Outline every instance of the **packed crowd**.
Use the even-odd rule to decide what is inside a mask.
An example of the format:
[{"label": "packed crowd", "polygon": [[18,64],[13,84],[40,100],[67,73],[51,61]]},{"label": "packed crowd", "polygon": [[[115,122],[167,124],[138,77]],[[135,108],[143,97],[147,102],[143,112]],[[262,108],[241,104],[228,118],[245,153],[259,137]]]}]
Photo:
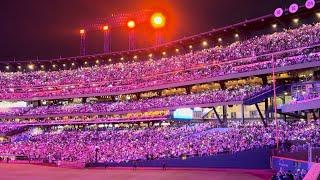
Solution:
[{"label": "packed crowd", "polygon": [[299,169],[295,172],[293,172],[289,170],[290,171],[285,171],[281,170],[276,173],[272,176],[271,180],[303,180],[305,176],[307,173],[307,171],[303,169]]},{"label": "packed crowd", "polygon": [[[99,123],[106,122],[104,123],[117,122],[134,122],[155,121],[159,121],[168,119],[170,114],[169,110],[159,110],[157,111],[139,112],[123,114],[101,115],[95,115],[69,116],[68,117],[64,116],[58,117],[58,116],[42,118],[38,118],[34,117],[17,119],[13,118],[1,119],[0,125],[4,126],[4,128],[9,125],[13,126],[28,125],[37,125],[60,124],[88,124]],[[1,134],[1,129],[0,133]]]},{"label": "packed crowd", "polygon": [[305,94],[307,95],[296,97],[298,96],[293,97],[293,100],[289,103],[292,104],[303,103],[307,103],[314,100],[319,100],[320,98],[319,94]]},{"label": "packed crowd", "polygon": [[[203,156],[212,155],[223,152],[233,153],[250,149],[275,145],[276,128],[272,125],[266,128],[258,125],[249,125],[245,126],[231,127],[224,131],[217,129],[214,123],[211,122],[207,123],[163,126],[128,129],[116,129],[112,128],[92,131],[86,130],[51,130],[36,134],[32,136],[26,141],[13,142],[0,144],[0,154],[23,155],[33,158],[46,159],[53,161],[59,160],[77,162],[94,162],[97,154],[97,158],[99,162],[124,162],[138,160],[172,158],[184,156]],[[280,143],[290,140],[300,140],[305,142],[316,143],[320,143],[320,121],[310,123],[301,122],[289,125],[284,123],[279,126],[279,137]]]},{"label": "packed crowd", "polygon": [[292,92],[292,96],[293,96],[291,103],[300,103],[307,102],[311,100],[313,100],[320,99],[320,82],[318,81],[311,81],[308,85],[308,83],[303,84],[302,86],[306,87],[305,88],[304,90],[296,90]]},{"label": "packed crowd", "polygon": [[28,107],[19,109],[19,108],[5,112],[0,113],[1,117],[15,116],[44,117],[49,115],[53,115],[80,114],[97,114],[101,113],[104,114],[121,112],[138,111],[145,111],[160,108],[175,108],[188,105],[197,105],[214,103],[221,102],[241,101],[247,98],[271,88],[268,86],[257,86],[246,85],[242,87],[237,87],[230,89],[223,90],[219,89],[195,94],[185,95],[178,95],[174,96],[145,99],[141,99],[137,101],[129,101],[108,103],[80,104],[71,105],[63,106],[41,106],[33,108]]},{"label": "packed crowd", "polygon": [[65,70],[48,72],[40,71],[24,73],[20,72],[10,73],[0,73],[0,99],[13,99],[67,96],[73,96],[85,94],[94,94],[116,92],[121,92],[143,88],[155,87],[159,85],[197,80],[201,80],[231,74],[271,68],[272,63],[270,54],[262,57],[257,56],[269,53],[298,48],[298,50],[291,53],[285,53],[281,56],[276,56],[275,61],[276,67],[282,67],[295,64],[315,61],[319,61],[319,54],[301,50],[306,47],[317,46],[320,42],[320,23],[313,25],[304,25],[299,28],[253,38],[223,47],[216,47],[173,57],[154,60],[134,62],[120,63],[95,67],[82,68],[74,70]]},{"label": "packed crowd", "polygon": [[9,125],[5,124],[7,125],[0,125],[0,135],[4,135],[11,131],[13,131],[18,129],[22,126],[20,125]]}]

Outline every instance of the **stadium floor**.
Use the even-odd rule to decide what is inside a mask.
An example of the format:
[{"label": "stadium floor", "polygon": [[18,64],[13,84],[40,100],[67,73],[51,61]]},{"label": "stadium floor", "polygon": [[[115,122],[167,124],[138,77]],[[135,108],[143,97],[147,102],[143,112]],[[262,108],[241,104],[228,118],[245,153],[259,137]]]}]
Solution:
[{"label": "stadium floor", "polygon": [[38,165],[18,164],[10,164],[0,163],[0,179],[3,180],[88,180],[98,180],[102,179],[123,180],[142,180],[140,179],[165,180],[171,179],[178,180],[180,179],[185,180],[213,180],[217,179],[228,180],[248,180],[269,179],[272,175],[271,170],[239,170],[217,169],[169,169],[165,171],[157,169],[141,169],[133,170],[130,168],[115,168],[104,170],[106,169],[74,169],[51,167]]}]

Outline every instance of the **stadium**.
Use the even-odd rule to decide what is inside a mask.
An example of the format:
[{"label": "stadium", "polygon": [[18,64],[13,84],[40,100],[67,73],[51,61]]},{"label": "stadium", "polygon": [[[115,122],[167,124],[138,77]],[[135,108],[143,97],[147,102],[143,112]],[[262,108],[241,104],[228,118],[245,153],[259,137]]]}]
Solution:
[{"label": "stadium", "polygon": [[[181,38],[167,40],[166,27],[170,25],[172,16],[168,10],[161,8],[153,8],[127,12],[115,13],[108,17],[84,21],[77,31],[80,38],[80,52],[78,56],[29,60],[0,60],[0,179],[93,179],[249,179],[319,179],[320,167],[320,1],[308,0],[307,1],[291,2],[283,7],[277,7],[268,14]],[[126,29],[124,36],[128,39],[127,49],[116,51],[112,47],[118,42],[112,36],[117,29]],[[90,33],[100,33],[103,37],[103,52],[90,53]],[[146,31],[152,42],[145,46],[138,45],[141,39],[139,26]]]}]

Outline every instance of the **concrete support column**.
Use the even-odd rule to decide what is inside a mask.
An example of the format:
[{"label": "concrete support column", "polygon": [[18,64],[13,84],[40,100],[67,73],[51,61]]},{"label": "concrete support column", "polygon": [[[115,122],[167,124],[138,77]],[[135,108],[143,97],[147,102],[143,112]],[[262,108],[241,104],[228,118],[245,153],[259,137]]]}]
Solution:
[{"label": "concrete support column", "polygon": [[269,103],[268,99],[269,98],[265,99],[265,104],[264,102],[265,108],[265,118],[266,122],[269,122]]},{"label": "concrete support column", "polygon": [[223,121],[224,123],[227,122],[227,107],[225,104],[223,107]]},{"label": "concrete support column", "polygon": [[246,105],[242,104],[241,105],[241,116],[242,124],[246,123],[245,122],[245,116],[244,111],[245,107],[244,106]]}]

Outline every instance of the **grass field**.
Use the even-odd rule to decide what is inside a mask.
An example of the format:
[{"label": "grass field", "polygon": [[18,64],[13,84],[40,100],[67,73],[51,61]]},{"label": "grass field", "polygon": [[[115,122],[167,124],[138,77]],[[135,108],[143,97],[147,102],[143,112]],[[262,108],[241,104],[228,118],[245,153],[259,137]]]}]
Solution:
[{"label": "grass field", "polygon": [[152,169],[142,168],[135,170],[128,168],[94,169],[74,169],[51,167],[38,165],[20,164],[10,164],[0,163],[0,179],[3,180],[103,180],[107,179],[114,180],[168,180],[172,179],[177,180],[220,180],[247,180],[270,179],[272,172],[269,170],[236,170],[214,169],[169,169],[164,171],[160,169]]}]

